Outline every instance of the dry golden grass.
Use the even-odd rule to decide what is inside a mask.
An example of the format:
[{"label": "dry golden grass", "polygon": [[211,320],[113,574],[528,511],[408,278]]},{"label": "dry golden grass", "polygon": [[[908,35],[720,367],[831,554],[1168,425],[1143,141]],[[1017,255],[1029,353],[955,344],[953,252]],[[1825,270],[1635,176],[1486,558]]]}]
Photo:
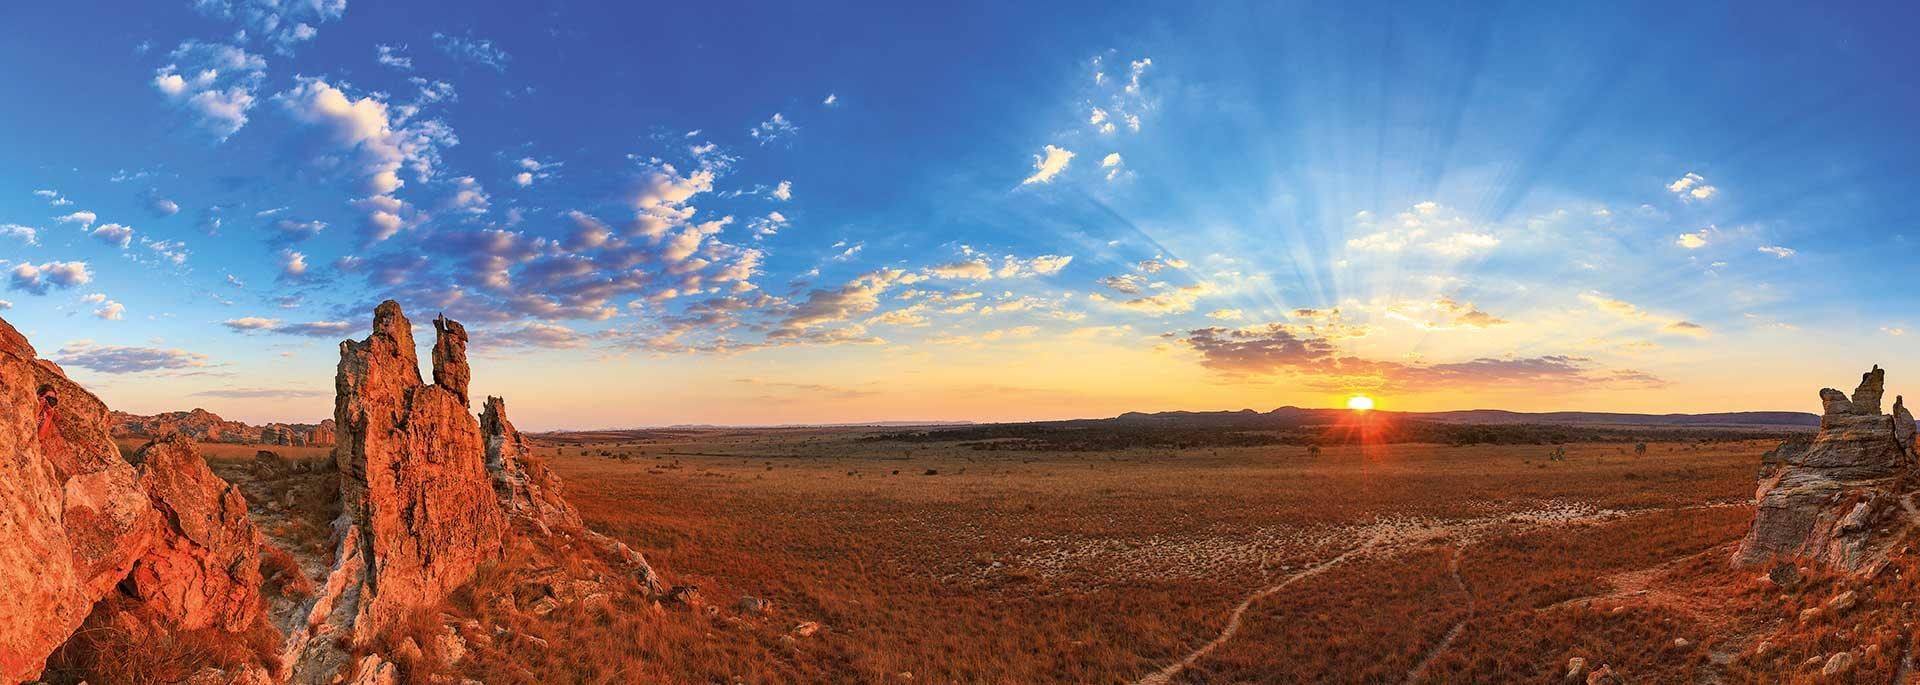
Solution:
[{"label": "dry golden grass", "polygon": [[[1761,443],[1655,443],[1644,458],[1617,444],[1570,445],[1567,461],[1548,461],[1551,447],[1400,445],[1326,448],[1315,458],[1305,448],[1270,447],[1080,453],[982,452],[952,445],[860,441],[859,430],[787,429],[540,436],[541,452],[568,481],[570,498],[594,527],[637,547],[676,584],[694,583],[723,611],[676,654],[639,655],[653,648],[616,636],[636,632],[673,643],[693,616],[656,620],[646,607],[626,607],[583,624],[604,627],[607,644],[567,622],[568,650],[585,648],[608,673],[643,673],[667,681],[828,682],[920,682],[1130,682],[1182,657],[1220,632],[1230,609],[1250,593],[1350,548],[1361,530],[1385,517],[1413,527],[1491,520],[1464,550],[1461,575],[1508,574],[1504,587],[1488,584],[1487,625],[1575,596],[1606,591],[1601,577],[1618,569],[1660,564],[1728,542],[1749,511],[1737,507],[1632,516],[1581,527],[1566,539],[1536,536],[1502,544],[1476,567],[1474,548],[1508,533],[1501,517],[1535,510],[1665,509],[1750,498]],[[1400,679],[1465,613],[1447,567],[1456,540],[1444,539],[1342,564],[1252,606],[1242,632],[1182,675],[1197,682]],[[1436,654],[1429,673],[1477,673],[1483,651],[1471,624],[1453,649]],[[742,594],[772,599],[775,616],[729,621]],[[1534,669],[1580,644],[1570,640],[1517,652]],[[813,637],[781,640],[789,627],[807,620],[825,627]],[[1556,572],[1561,556],[1573,552],[1590,559]]]}]

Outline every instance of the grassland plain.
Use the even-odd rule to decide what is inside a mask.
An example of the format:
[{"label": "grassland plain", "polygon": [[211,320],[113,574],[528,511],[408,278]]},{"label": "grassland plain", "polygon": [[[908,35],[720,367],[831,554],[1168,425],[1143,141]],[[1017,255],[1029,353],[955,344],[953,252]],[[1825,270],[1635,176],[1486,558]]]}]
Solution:
[{"label": "grassland plain", "polygon": [[[1609,592],[1611,576],[1711,554],[1743,533],[1756,463],[1770,441],[1651,443],[1646,456],[1621,443],[1570,444],[1564,460],[1552,460],[1552,446],[1442,446],[1417,444],[1308,448],[1275,446],[1090,452],[982,451],[955,444],[876,441],[859,428],[613,432],[540,436],[540,451],[569,480],[570,496],[592,525],[639,547],[677,583],[696,584],[717,603],[748,595],[772,600],[776,618],[715,634],[738,662],[687,676],[723,680],[1003,683],[1050,682],[1397,682],[1422,665],[1419,680],[1536,680],[1576,655],[1653,675],[1671,672],[1662,650],[1607,645],[1609,632],[1566,629],[1515,645],[1486,633],[1572,598]],[[1635,636],[1670,641],[1672,617],[1654,612]],[[1216,643],[1234,610],[1255,593],[1282,583],[1289,586],[1248,603],[1234,635]],[[825,628],[806,640],[783,640],[792,626],[812,620]]]}]

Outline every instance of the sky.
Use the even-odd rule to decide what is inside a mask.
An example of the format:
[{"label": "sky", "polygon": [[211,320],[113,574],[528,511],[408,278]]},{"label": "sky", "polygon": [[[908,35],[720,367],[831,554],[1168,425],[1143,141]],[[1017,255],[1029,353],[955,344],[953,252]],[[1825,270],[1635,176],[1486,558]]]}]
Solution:
[{"label": "sky", "polygon": [[1364,393],[1384,408],[1649,411],[1816,410],[1819,386],[1851,387],[1872,363],[1888,367],[1894,393],[1920,377],[1920,233],[1912,206],[1920,165],[1912,8],[1704,3],[1032,3],[376,3],[363,0],[192,0],[137,2],[7,2],[0,19],[0,315],[116,409],[144,413],[201,407],[243,421],[315,421],[329,415],[338,341],[365,336],[375,303],[400,300],[426,346],[438,312],[467,323],[477,392],[506,396],[525,429],[1093,417],[1135,411],[1335,406]]}]

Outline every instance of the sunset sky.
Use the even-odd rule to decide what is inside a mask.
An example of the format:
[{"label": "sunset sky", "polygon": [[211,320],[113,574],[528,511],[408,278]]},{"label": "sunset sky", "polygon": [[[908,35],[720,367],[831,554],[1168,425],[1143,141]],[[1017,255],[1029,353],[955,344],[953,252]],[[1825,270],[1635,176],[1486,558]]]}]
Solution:
[{"label": "sunset sky", "polygon": [[315,421],[329,414],[338,340],[364,336],[374,304],[393,297],[423,326],[442,310],[472,331],[476,393],[504,394],[523,428],[1090,417],[1142,410],[1340,406],[1355,392],[1376,396],[1382,409],[1813,410],[1821,385],[1850,387],[1871,363],[1888,367],[1893,392],[1920,387],[1920,232],[1913,204],[1920,179],[1920,60],[1910,46],[1913,11],[1699,3],[1517,3],[1473,9],[1457,3],[873,3],[869,6],[696,3],[378,3],[365,0],[195,0],[134,2],[7,2],[0,30],[0,314],[115,408],[142,413],[199,407],[245,421]]}]

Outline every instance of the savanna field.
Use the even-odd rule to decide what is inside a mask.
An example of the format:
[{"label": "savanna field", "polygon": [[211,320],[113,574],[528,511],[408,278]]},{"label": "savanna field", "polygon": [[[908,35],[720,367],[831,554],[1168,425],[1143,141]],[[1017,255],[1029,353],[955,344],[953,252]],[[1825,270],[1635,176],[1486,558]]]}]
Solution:
[{"label": "savanna field", "polygon": [[[567,479],[570,495],[590,524],[639,548],[677,584],[693,584],[722,609],[666,678],[691,682],[1136,682],[1181,662],[1222,633],[1235,607],[1255,593],[1282,585],[1248,604],[1235,633],[1166,678],[1170,682],[1456,682],[1555,678],[1575,656],[1642,677],[1678,676],[1713,663],[1729,606],[1636,594],[1677,568],[1718,568],[1752,518],[1753,472],[1767,441],[1652,443],[1643,457],[1621,443],[1573,444],[1557,462],[1550,446],[1441,446],[1409,444],[1323,449],[1281,447],[1012,454],[951,445],[872,442],[855,429],[791,429],[542,435],[539,451]],[[652,648],[621,637],[650,618],[580,618],[587,626],[553,625],[554,640],[595,636],[594,659],[536,664],[531,677],[616,683],[628,669],[661,669]],[[734,617],[733,605],[743,595],[771,600],[766,616]],[[820,630],[802,639],[792,629],[810,622]],[[1675,653],[1676,636],[1694,645]]]}]

